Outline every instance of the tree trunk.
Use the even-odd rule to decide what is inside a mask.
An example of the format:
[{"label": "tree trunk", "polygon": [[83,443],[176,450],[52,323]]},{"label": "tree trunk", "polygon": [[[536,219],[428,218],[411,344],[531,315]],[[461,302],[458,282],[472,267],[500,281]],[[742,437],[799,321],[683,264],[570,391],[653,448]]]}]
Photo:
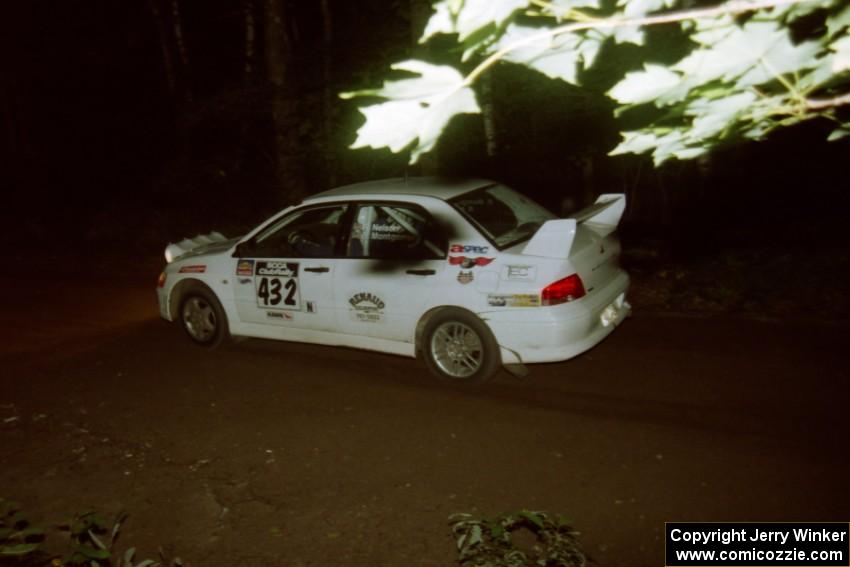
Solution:
[{"label": "tree trunk", "polygon": [[253,82],[254,78],[254,74],[256,34],[255,5],[254,0],[244,0],[244,31],[245,35],[244,52],[243,81],[246,86],[250,86]]},{"label": "tree trunk", "polygon": [[189,61],[188,54],[184,38],[181,14],[180,9],[179,0],[171,0],[171,5],[172,27],[174,39],[181,66],[184,90],[184,95],[187,101],[191,102],[193,97],[189,79]]},{"label": "tree trunk", "polygon": [[160,8],[160,0],[149,0],[149,5],[157,30],[157,36],[163,63],[163,70],[165,75],[167,88],[170,94],[174,95],[176,91],[176,80],[174,70],[174,66],[165,23]]},{"label": "tree trunk", "polygon": [[498,140],[493,107],[492,84],[492,71],[481,76],[481,106],[485,137],[485,146],[487,156],[492,165],[495,162],[498,152]]},{"label": "tree trunk", "polygon": [[284,201],[291,203],[297,202],[306,195],[305,177],[298,149],[297,127],[299,116],[297,105],[297,92],[293,85],[294,78],[290,68],[291,56],[291,47],[286,24],[286,0],[265,0],[265,54],[267,78],[271,88],[271,107],[274,133],[273,148],[274,171],[277,182],[284,190]]},{"label": "tree trunk", "polygon": [[326,169],[326,183],[330,188],[336,185],[336,146],[333,139],[336,97],[334,95],[334,90],[332,81],[333,75],[333,23],[328,0],[320,0],[323,28],[323,51],[322,55],[323,73],[323,140]]},{"label": "tree trunk", "polygon": [[[410,14],[412,54],[414,58],[427,56],[427,47],[419,44],[419,40],[432,13],[432,8],[430,0],[410,0]],[[421,155],[417,164],[420,175],[437,175],[439,172],[439,161],[436,147],[432,152]]]}]

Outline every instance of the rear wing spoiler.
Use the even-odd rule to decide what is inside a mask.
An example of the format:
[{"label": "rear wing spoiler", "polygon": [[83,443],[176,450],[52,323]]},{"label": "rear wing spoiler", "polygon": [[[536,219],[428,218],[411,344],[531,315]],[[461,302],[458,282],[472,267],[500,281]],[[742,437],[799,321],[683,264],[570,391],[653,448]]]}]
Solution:
[{"label": "rear wing spoiler", "polygon": [[625,194],[604,194],[599,196],[594,204],[579,211],[572,218],[551,220],[543,224],[525,246],[522,253],[526,255],[554,258],[568,258],[579,223],[596,233],[601,237],[605,237],[616,230],[624,212],[626,204]]}]

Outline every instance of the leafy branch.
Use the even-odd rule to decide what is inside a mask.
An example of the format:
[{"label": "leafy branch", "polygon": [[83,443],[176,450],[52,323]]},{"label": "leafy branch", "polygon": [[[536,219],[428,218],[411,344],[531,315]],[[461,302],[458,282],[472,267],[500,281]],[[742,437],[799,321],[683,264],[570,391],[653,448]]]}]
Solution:
[{"label": "leafy branch", "polygon": [[505,46],[489,56],[467,75],[463,82],[464,86],[471,86],[483,73],[510,53],[530,44],[552,39],[564,34],[593,29],[609,29],[627,27],[641,27],[717,17],[723,15],[738,14],[785,5],[798,4],[810,0],[759,0],[755,1],[741,0],[734,0],[724,5],[712,8],[688,10],[670,13],[662,15],[637,18],[625,18],[597,19],[564,25],[525,38]]},{"label": "leafy branch", "polygon": [[[455,67],[410,60],[392,66],[417,76],[385,81],[382,88],[343,93],[342,98],[377,97],[385,101],[360,108],[366,118],[352,147],[388,148],[395,153],[410,148],[411,163],[435,147],[449,121],[458,114],[481,112],[472,87],[483,74],[502,61],[526,66],[551,78],[579,86],[579,71],[592,68],[604,42],[643,45],[645,28],[678,22],[691,42],[689,53],[673,64],[652,62],[649,48],[640,53],[646,57],[642,70],[628,71],[607,94],[619,105],[618,114],[635,106],[650,105],[670,111],[640,130],[623,132],[624,141],[610,153],[652,153],[657,165],[671,158],[690,159],[737,139],[761,140],[775,129],[815,118],[825,117],[838,125],[829,140],[838,139],[850,131],[834,109],[846,104],[850,85],[850,7],[842,0],[734,0],[709,8],[661,11],[685,0],[619,0],[617,8],[605,10],[600,0],[439,0],[420,41],[426,41],[438,33],[453,36],[467,58],[476,54],[483,58],[465,75]],[[790,26],[800,18],[814,14],[823,22],[800,41],[791,37]],[[529,27],[518,16],[522,14],[553,17],[557,25]],[[748,12],[757,16],[740,21],[735,17]]]}]

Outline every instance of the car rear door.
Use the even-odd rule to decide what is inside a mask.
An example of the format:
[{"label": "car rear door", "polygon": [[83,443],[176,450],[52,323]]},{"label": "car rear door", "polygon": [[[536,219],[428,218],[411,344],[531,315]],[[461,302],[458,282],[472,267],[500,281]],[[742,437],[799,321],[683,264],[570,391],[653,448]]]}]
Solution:
[{"label": "car rear door", "polygon": [[328,331],[334,330],[333,293],[333,277],[337,264],[344,217],[348,206],[337,204],[296,209],[258,233],[255,237],[237,247],[236,282],[234,289],[236,307],[241,323],[275,327]]},{"label": "car rear door", "polygon": [[445,275],[446,242],[437,225],[425,209],[417,205],[408,203],[375,202],[358,204],[352,214],[352,225],[345,244],[345,252],[338,262],[334,275],[335,300],[337,307],[337,326],[341,332],[382,339],[413,342],[416,324],[434,294],[440,293]]}]

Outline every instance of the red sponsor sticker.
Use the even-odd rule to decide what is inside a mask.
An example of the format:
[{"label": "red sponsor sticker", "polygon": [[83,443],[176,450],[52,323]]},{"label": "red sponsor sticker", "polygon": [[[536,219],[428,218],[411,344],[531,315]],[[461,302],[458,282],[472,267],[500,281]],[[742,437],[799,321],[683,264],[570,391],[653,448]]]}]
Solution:
[{"label": "red sponsor sticker", "polygon": [[180,268],[178,273],[204,273],[206,269],[206,265],[188,265]]},{"label": "red sponsor sticker", "polygon": [[450,265],[459,265],[466,269],[474,266],[485,266],[493,262],[495,258],[477,257],[475,258],[463,256],[449,256],[448,258]]}]

